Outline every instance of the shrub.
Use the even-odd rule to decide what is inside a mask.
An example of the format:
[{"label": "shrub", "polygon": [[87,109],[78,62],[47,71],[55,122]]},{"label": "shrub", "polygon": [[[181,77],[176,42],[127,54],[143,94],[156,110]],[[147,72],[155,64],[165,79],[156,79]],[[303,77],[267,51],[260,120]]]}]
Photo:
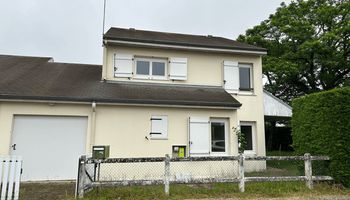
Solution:
[{"label": "shrub", "polygon": [[328,155],[331,159],[329,166],[325,166],[317,165],[313,167],[314,170],[320,172],[324,172],[325,168],[329,168],[330,174],[335,180],[337,182],[342,183],[345,187],[350,187],[350,87],[345,87],[343,88],[335,89],[328,91],[312,94],[293,100],[292,132],[293,146],[297,154],[301,155],[307,152],[313,155]]}]

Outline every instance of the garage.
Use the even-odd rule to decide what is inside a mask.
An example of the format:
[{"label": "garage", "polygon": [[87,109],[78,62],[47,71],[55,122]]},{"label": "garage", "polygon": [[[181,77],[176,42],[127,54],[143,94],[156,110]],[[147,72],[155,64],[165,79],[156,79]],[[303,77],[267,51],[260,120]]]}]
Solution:
[{"label": "garage", "polygon": [[23,158],[23,168],[22,181],[29,181],[62,180],[68,180],[75,179],[77,174],[77,164],[79,156],[85,153],[86,136],[88,123],[88,117],[60,116],[28,116],[14,115],[11,148],[11,155],[21,155]]}]

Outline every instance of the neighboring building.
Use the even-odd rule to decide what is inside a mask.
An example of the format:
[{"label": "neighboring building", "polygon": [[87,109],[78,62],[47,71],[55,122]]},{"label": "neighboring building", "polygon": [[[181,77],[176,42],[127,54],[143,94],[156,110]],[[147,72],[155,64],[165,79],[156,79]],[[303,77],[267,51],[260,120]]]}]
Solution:
[{"label": "neighboring building", "polygon": [[71,179],[76,177],[77,157],[82,154],[90,154],[93,145],[110,145],[110,157],[142,157],[172,155],[173,147],[180,146],[185,147],[185,156],[218,155],[238,155],[237,139],[233,129],[239,127],[246,135],[248,145],[245,154],[265,155],[264,116],[262,76],[262,55],[267,54],[265,49],[219,37],[178,34],[115,28],[111,28],[104,36],[103,66],[95,65],[57,63],[48,58],[0,55],[0,154],[15,154],[22,155],[24,160],[24,180],[54,180]]},{"label": "neighboring building", "polygon": [[287,119],[291,119],[292,115],[292,107],[287,104],[280,99],[276,97],[272,94],[265,90],[263,91],[264,97],[264,112],[265,118],[270,119],[280,120]]},{"label": "neighboring building", "polygon": [[268,151],[281,150],[285,151],[292,150],[292,144],[291,127],[287,125],[289,124],[292,117],[292,107],[275,96],[267,91],[264,90],[264,102],[265,128],[266,148]]}]

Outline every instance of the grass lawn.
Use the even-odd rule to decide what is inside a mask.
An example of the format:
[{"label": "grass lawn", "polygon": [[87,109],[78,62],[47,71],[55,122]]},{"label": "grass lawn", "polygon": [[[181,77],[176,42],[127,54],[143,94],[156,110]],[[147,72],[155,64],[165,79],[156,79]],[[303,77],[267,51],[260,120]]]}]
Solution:
[{"label": "grass lawn", "polygon": [[[320,184],[316,184],[314,189],[310,190],[306,187],[304,182],[273,182],[268,183],[246,183],[246,192],[241,194],[238,190],[238,184],[234,183],[230,184],[226,183],[199,185],[170,185],[170,196],[165,196],[162,185],[156,186],[138,186],[124,187],[104,188],[99,190],[95,189],[86,194],[84,200],[96,200],[131,199],[205,199],[210,198],[215,199],[220,198],[243,199],[268,199],[272,198],[283,199],[344,199],[350,199],[350,189],[345,189],[332,186],[324,183]],[[47,199],[54,200],[58,199],[67,200],[74,200],[74,183],[27,183],[21,185],[20,196],[20,200],[26,200]]]},{"label": "grass lawn", "polygon": [[[162,185],[156,186],[142,186],[120,187],[95,189],[86,194],[84,200],[91,200],[134,199],[215,199],[221,198],[238,199],[269,199],[273,198],[282,199],[350,199],[350,189],[346,189],[323,183],[316,184],[314,189],[310,190],[305,186],[305,182],[265,182],[263,183],[246,183],[246,192],[241,194],[238,190],[238,183],[223,183],[199,185],[170,185],[170,196],[166,196],[163,191],[164,187]],[[20,199],[24,200],[47,199],[53,200],[57,199],[70,200],[74,199],[74,191],[75,183],[26,183],[21,184]],[[267,170],[263,172],[246,173],[246,176],[285,176],[302,175],[298,169],[298,163],[287,161],[267,161]],[[293,152],[280,152],[267,152],[267,155],[272,155],[281,156],[292,155]]]},{"label": "grass lawn", "polygon": [[316,184],[314,189],[310,190],[306,187],[304,182],[280,182],[268,183],[246,183],[246,193],[240,193],[238,190],[238,184],[229,184],[225,183],[201,185],[170,185],[170,196],[166,196],[163,191],[163,186],[143,186],[123,187],[107,188],[98,190],[94,190],[88,193],[84,199],[89,200],[96,199],[100,200],[115,199],[195,199],[218,198],[247,199],[278,198],[309,199],[327,197],[330,199],[350,199],[350,189],[340,189],[324,183],[322,184]]},{"label": "grass lawn", "polygon": [[45,183],[41,183],[37,182],[35,183],[21,183],[20,188],[20,200],[37,200],[41,199],[54,200],[66,199],[70,199],[74,198],[75,190],[75,182],[67,182]]},{"label": "grass lawn", "polygon": [[[237,183],[226,183],[199,185],[170,185],[170,196],[165,196],[162,185],[156,186],[140,186],[124,187],[104,188],[99,190],[95,189],[86,194],[84,200],[90,200],[135,199],[203,199],[210,198],[255,199],[259,199],[263,198],[267,199],[271,198],[302,199],[350,199],[350,189],[344,189],[335,187],[324,183],[320,184],[316,184],[314,189],[310,190],[306,187],[304,182],[274,182],[266,183],[246,183],[246,193],[239,193]],[[27,183],[21,185],[20,195],[20,199],[25,200],[48,199],[53,200],[57,199],[70,200],[74,200],[74,183]]]},{"label": "grass lawn", "polygon": [[[269,176],[267,177],[276,176],[301,176],[305,175],[303,169],[299,171],[300,164],[303,165],[304,161],[286,161],[270,160],[265,162],[267,167],[266,171],[260,172],[255,172],[245,173],[246,178],[247,177],[256,176]],[[295,152],[287,151],[269,151],[265,153],[268,156],[293,156]]]}]

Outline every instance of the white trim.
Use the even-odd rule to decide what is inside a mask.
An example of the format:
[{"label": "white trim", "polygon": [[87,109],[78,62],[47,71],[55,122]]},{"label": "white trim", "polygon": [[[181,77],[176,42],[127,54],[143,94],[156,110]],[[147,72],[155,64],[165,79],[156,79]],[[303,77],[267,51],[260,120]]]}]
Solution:
[{"label": "white trim", "polygon": [[201,47],[185,46],[175,45],[159,44],[149,43],[139,42],[135,42],[116,40],[103,40],[108,43],[120,44],[129,45],[133,45],[149,47],[167,48],[174,49],[192,50],[201,51],[213,52],[230,53],[237,53],[252,54],[261,55],[265,55],[268,53],[265,51],[261,51],[251,50],[253,51],[247,50],[236,50],[232,49],[212,48]]},{"label": "white trim", "polygon": [[[166,59],[160,59],[141,57],[138,57],[134,58],[134,74],[133,78],[136,79],[142,79],[159,80],[167,80],[167,75],[168,69],[167,71],[168,66],[168,64],[167,66],[168,60]],[[149,62],[149,73],[150,74],[146,75],[137,74],[137,61],[142,61]],[[157,62],[164,63],[164,76],[154,75],[152,73],[153,66],[153,62]]]},{"label": "white trim", "polygon": [[256,155],[257,153],[257,133],[256,122],[254,121],[240,121],[239,123],[239,127],[244,126],[251,126],[252,128],[252,150],[244,150],[244,154],[251,155]]},{"label": "white trim", "polygon": [[[210,118],[210,151],[210,156],[228,156],[229,154],[229,141],[229,123],[227,118]],[[223,121],[225,128],[225,152],[213,152],[212,149],[212,137],[211,126],[212,122],[217,122],[222,123]]]},{"label": "white trim", "polygon": [[251,63],[238,63],[238,67],[239,69],[242,68],[247,68],[251,69],[249,71],[250,75],[249,73],[250,83],[250,87],[252,90],[253,91],[240,90],[240,71],[238,76],[239,78],[239,93],[246,94],[253,94],[255,90],[254,84],[253,80],[254,80],[253,66],[255,66]]}]

